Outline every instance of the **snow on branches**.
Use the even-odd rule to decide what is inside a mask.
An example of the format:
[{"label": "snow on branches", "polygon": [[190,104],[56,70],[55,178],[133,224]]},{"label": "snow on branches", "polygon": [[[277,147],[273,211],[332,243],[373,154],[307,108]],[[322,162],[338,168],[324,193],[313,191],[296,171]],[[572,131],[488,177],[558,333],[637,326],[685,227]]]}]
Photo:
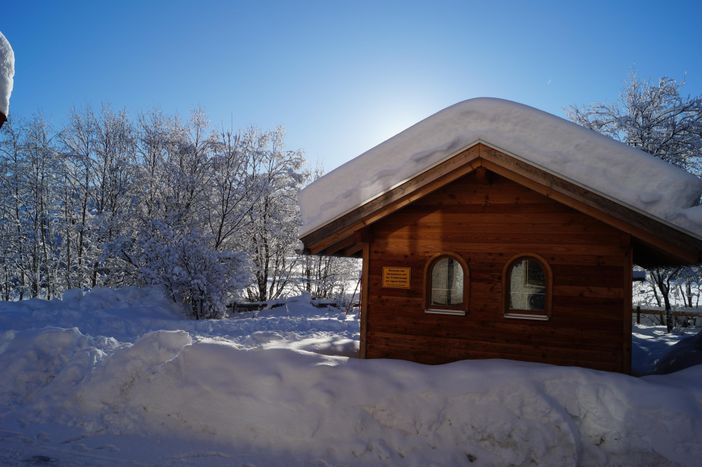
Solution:
[{"label": "snow on branches", "polygon": [[699,160],[702,156],[702,96],[686,97],[681,95],[681,83],[667,77],[663,77],[655,84],[632,78],[620,96],[620,101],[615,104],[597,104],[582,108],[572,107],[570,111],[570,118],[577,123],[647,152],[674,165],[700,175],[702,171]]},{"label": "snow on branches", "polygon": [[4,284],[0,299],[11,300],[33,297],[53,298],[70,288],[116,287],[147,284],[164,286],[173,299],[189,306],[195,319],[222,316],[226,305],[244,290],[259,291],[263,300],[294,289],[293,281],[299,280],[296,237],[299,218],[295,194],[307,177],[301,152],[284,150],[282,130],[212,131],[202,110],[194,112],[187,122],[154,111],[131,121],[124,113],[104,107],[97,112],[88,109],[72,113],[67,124],[56,134],[38,117],[29,122],[6,125],[0,133],[0,185],[0,283]]}]

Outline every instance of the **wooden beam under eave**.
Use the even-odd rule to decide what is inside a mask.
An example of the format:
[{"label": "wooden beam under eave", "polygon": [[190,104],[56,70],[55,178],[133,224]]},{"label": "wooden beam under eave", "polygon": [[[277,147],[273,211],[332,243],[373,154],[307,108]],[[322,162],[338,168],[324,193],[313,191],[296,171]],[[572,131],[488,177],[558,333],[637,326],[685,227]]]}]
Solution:
[{"label": "wooden beam under eave", "polygon": [[[665,253],[653,246],[645,243],[638,239],[634,239],[632,242],[633,248],[633,263],[644,268],[649,269],[655,267],[666,267],[677,266],[681,264],[680,261],[675,260]],[[688,263],[691,264],[702,264],[702,257],[698,257],[694,263]]]},{"label": "wooden beam under eave", "polygon": [[353,257],[358,258],[362,257],[363,245],[358,243],[338,252],[341,257]]},{"label": "wooden beam under eave", "polygon": [[333,244],[324,246],[323,248],[315,247],[306,250],[306,254],[328,256],[351,257],[359,257],[362,250],[362,243],[364,238],[363,231],[357,231]]}]

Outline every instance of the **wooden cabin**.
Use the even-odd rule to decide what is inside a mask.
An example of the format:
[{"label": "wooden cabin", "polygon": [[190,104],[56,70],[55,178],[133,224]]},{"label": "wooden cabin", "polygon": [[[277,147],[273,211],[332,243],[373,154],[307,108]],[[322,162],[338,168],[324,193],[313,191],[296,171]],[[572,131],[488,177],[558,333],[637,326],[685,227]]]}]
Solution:
[{"label": "wooden cabin", "polygon": [[[702,237],[692,222],[685,223],[685,209],[693,209],[702,191],[699,181],[647,155],[564,120],[520,104],[496,99],[473,99],[444,110],[346,164],[301,192],[300,199],[305,227],[301,240],[309,254],[351,256],[363,258],[361,329],[361,357],[403,359],[432,364],[475,358],[497,358],[580,366],[629,373],[631,365],[632,265],[692,264],[702,262]],[[625,171],[654,175],[680,206],[676,212],[658,189],[643,193],[647,185]],[[603,181],[593,175],[607,164],[608,157],[617,159],[611,163],[613,173],[603,172]],[[682,222],[666,220],[666,213]],[[615,179],[625,186],[612,186]]]}]

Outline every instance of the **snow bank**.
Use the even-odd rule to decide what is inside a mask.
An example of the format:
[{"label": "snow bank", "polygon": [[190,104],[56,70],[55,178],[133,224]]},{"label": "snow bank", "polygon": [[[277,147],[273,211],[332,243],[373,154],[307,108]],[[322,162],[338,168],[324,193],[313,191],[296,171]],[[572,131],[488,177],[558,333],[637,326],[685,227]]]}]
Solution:
[{"label": "snow bank", "polygon": [[609,198],[702,236],[702,215],[698,209],[688,209],[697,204],[702,192],[702,181],[650,155],[558,117],[522,104],[496,98],[478,98],[461,102],[436,113],[334,170],[302,190],[299,196],[303,220],[301,235],[308,233],[447,159],[478,142],[483,142],[511,154],[554,174],[600,193]]},{"label": "snow bank", "polygon": [[22,330],[29,329],[37,329],[47,326],[66,328],[78,327],[83,334],[109,336],[125,341],[132,341],[144,333],[154,329],[168,329],[170,325],[176,325],[181,321],[185,321],[185,314],[181,307],[168,299],[162,291],[157,289],[129,287],[121,289],[97,288],[85,293],[80,290],[71,290],[64,293],[63,300],[55,300],[49,301],[37,299],[15,302],[0,302],[0,331],[4,329]]},{"label": "snow bank", "polygon": [[695,335],[688,337],[680,341],[671,347],[670,351],[663,356],[656,364],[656,373],[665,374],[674,372],[695,365],[702,365],[702,330]]},{"label": "snow bank", "polygon": [[694,328],[688,329],[677,329],[672,333],[668,333],[666,326],[658,325],[652,325],[634,324],[632,335],[632,373],[638,375],[644,375],[656,373],[656,367],[661,360],[680,342],[696,334],[698,330]]},{"label": "snow bank", "polygon": [[8,331],[0,334],[0,366],[2,373],[0,380],[0,413],[6,414],[12,409],[31,407],[32,411],[24,413],[24,423],[31,423],[49,420],[72,420],[65,412],[73,410],[75,402],[74,396],[82,381],[94,368],[96,364],[122,346],[113,338],[91,338],[80,333],[77,329],[49,328],[22,332]]},{"label": "snow bank", "polygon": [[4,35],[0,31],[0,112],[6,116],[9,114],[9,102],[11,93],[13,88],[14,66],[14,53],[12,48]]},{"label": "snow bank", "polygon": [[225,339],[242,348],[260,348],[269,344],[276,346],[292,344],[325,353],[351,355],[358,349],[359,327],[357,318],[354,314],[347,315],[334,308],[317,308],[312,305],[309,296],[293,298],[283,306],[255,313],[250,312],[234,314],[231,319],[197,321],[185,318],[186,314],[182,307],[170,300],[161,289],[128,287],[120,289],[97,288],[87,292],[72,290],[65,293],[63,299],[49,301],[36,299],[18,302],[0,302],[0,331],[40,329],[44,327],[77,328],[81,333],[91,336],[104,336],[116,339],[121,342],[133,342],[146,333],[159,330],[186,330],[198,339]]},{"label": "snow bank", "polygon": [[[638,378],[592,370],[496,360],[470,361],[434,366],[391,360],[361,360],[338,355],[353,355],[358,345],[358,319],[334,309],[316,309],[305,295],[276,308],[215,321],[183,320],[181,311],[156,289],[96,290],[86,293],[72,291],[59,300],[0,304],[0,465],[51,463],[58,465],[118,465],[135,463],[150,465],[494,465],[693,465],[702,454],[702,365],[669,375]],[[643,345],[635,347],[635,354],[663,353],[655,344],[658,327],[636,327]],[[661,345],[667,349],[677,340],[673,338]]]},{"label": "snow bank", "polygon": [[[0,367],[8,369],[4,381],[20,379],[17,383],[3,383],[0,399],[4,411],[21,401],[30,412],[33,423],[48,423],[48,414],[61,413],[66,424],[83,429],[83,436],[138,436],[150,439],[181,439],[181,449],[190,442],[216,445],[222,459],[273,465],[493,465],[632,465],[693,464],[702,454],[699,438],[702,428],[702,367],[694,367],[673,375],[637,378],[591,370],[502,361],[467,361],[434,367],[394,360],[362,360],[326,356],[287,349],[243,351],[228,343],[194,342],[186,332],[160,331],[146,334],[133,345],[119,347],[106,354],[105,347],[72,329],[25,331],[4,339]],[[55,345],[59,356],[47,359],[47,350]],[[180,452],[169,445],[170,456]]]}]

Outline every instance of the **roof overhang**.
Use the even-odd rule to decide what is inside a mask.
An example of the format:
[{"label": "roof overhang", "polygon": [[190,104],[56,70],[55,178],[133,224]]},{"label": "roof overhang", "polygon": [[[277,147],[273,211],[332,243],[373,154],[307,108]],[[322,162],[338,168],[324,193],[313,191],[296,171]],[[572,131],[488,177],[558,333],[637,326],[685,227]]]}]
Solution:
[{"label": "roof overhang", "polygon": [[635,262],[643,266],[675,264],[697,264],[702,262],[702,239],[691,233],[631,206],[621,203],[527,161],[514,154],[510,154],[485,141],[477,141],[451,157],[350,211],[301,236],[306,254],[345,256],[357,256],[361,249],[367,227],[407,205],[482,167],[629,234],[634,238]]}]

